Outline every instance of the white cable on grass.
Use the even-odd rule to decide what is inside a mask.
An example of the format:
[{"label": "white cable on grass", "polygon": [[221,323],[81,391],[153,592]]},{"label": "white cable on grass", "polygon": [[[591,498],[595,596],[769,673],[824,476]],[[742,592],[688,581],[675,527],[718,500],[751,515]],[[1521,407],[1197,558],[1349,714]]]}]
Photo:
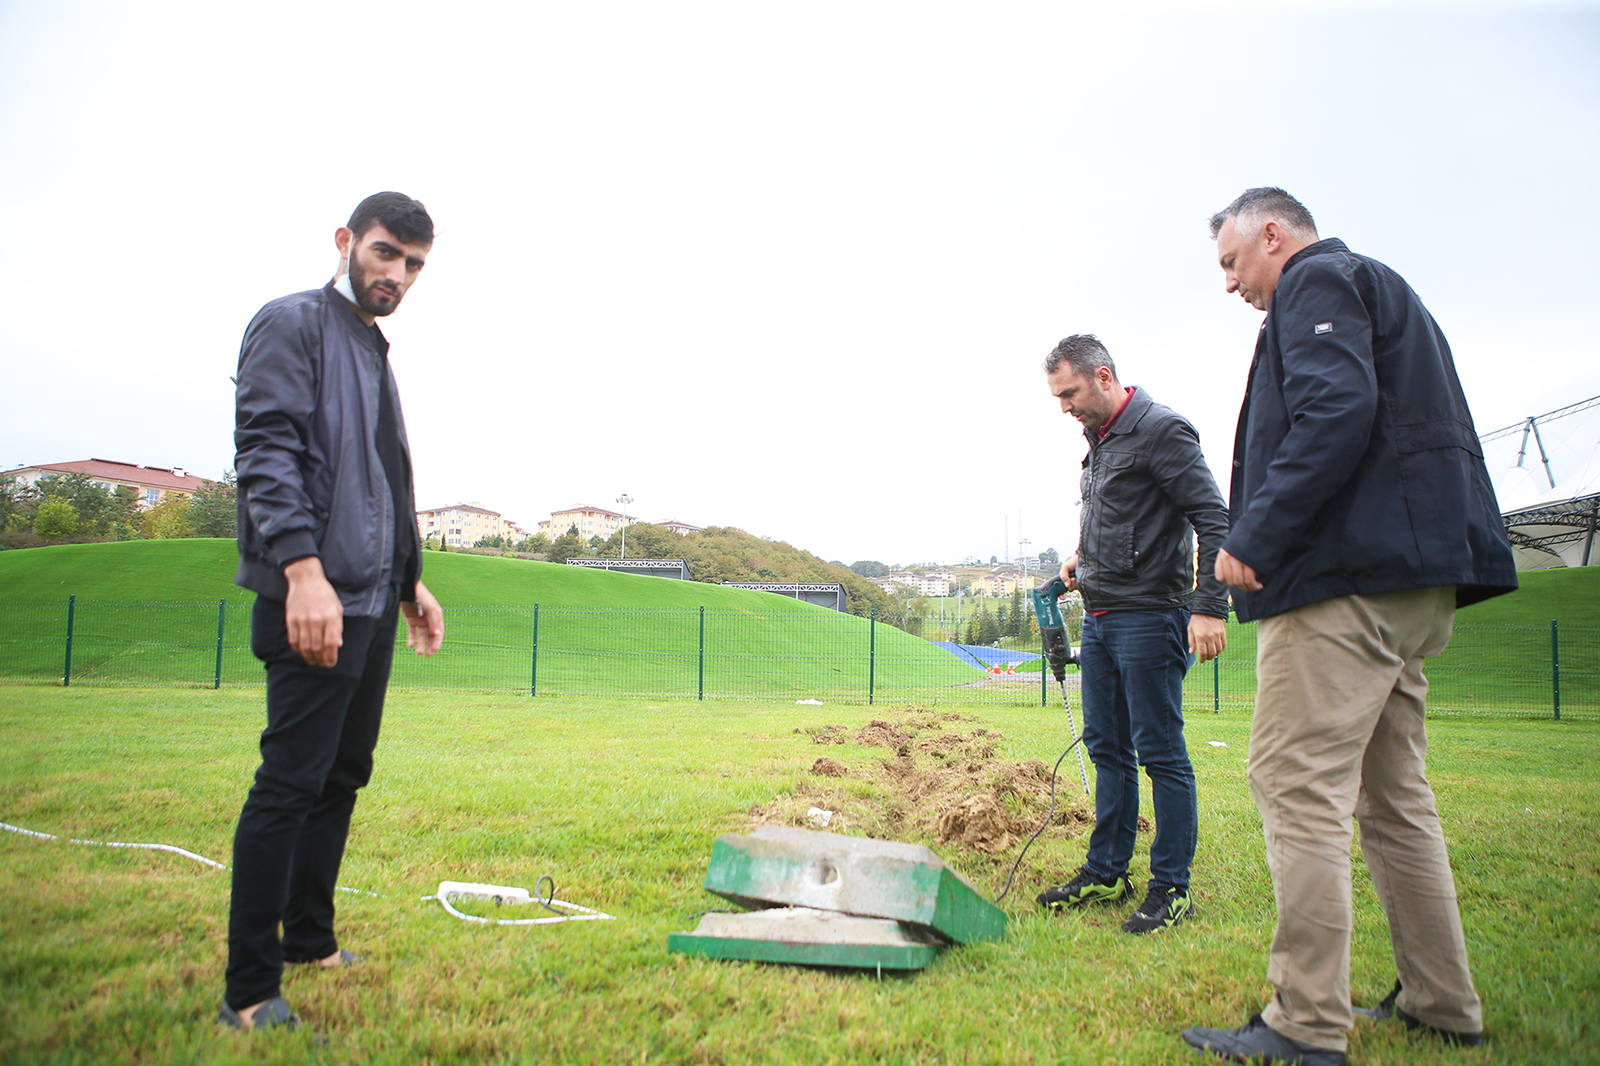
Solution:
[{"label": "white cable on grass", "polygon": [[442,890],[436,894],[420,897],[424,900],[437,899],[448,913],[462,920],[489,924],[518,926],[552,924],[569,921],[584,921],[615,920],[614,916],[576,904],[551,898],[537,901],[552,909],[557,906],[571,909],[582,913],[527,919],[498,919],[475,916],[461,912],[452,905]]},{"label": "white cable on grass", "polygon": [[[222,871],[232,871],[230,867],[188,850],[171,845],[154,843],[106,842],[68,838],[64,842],[81,845],[133,849],[155,850],[173,853]],[[64,840],[57,835],[31,830],[0,821],[0,829],[34,838],[48,840]],[[382,898],[378,893],[336,885],[336,891]]]},{"label": "white cable on grass", "polygon": [[[484,923],[506,925],[535,925],[574,921],[615,920],[614,916],[575,904],[550,898],[539,902],[553,909],[555,905],[582,913],[533,919],[509,920],[482,918],[462,913],[450,904],[441,890],[437,895],[424,896],[423,899],[438,899],[447,911],[459,919]],[[147,843],[106,842],[67,838],[66,842],[80,845],[165,851],[179,855],[220,870],[228,872],[231,868],[201,855],[172,845]],[[0,829],[41,840],[63,840],[59,836],[1,822]],[[336,891],[382,898],[378,893],[337,885]]]},{"label": "white cable on grass", "polygon": [[[65,841],[73,844],[119,848],[156,850],[171,852],[220,870],[226,870],[230,868],[208,858],[182,848],[165,844],[118,842],[104,842],[69,838]],[[60,840],[64,838],[51,834],[39,832],[0,822],[0,829],[41,839]]]}]

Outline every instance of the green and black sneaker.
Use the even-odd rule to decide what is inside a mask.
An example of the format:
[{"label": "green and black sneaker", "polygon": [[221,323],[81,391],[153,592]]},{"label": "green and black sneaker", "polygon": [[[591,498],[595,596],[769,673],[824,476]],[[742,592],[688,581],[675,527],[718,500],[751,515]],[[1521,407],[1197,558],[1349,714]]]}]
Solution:
[{"label": "green and black sneaker", "polygon": [[1069,907],[1076,907],[1097,902],[1118,903],[1132,896],[1133,889],[1130,881],[1124,874],[1108,880],[1101,880],[1081,868],[1066,885],[1046,890],[1035,898],[1039,904],[1054,911]]},{"label": "green and black sneaker", "polygon": [[1193,911],[1192,901],[1186,890],[1152,883],[1149,887],[1145,899],[1129,918],[1122,924],[1122,930],[1128,933],[1141,934],[1173,926],[1190,916]]}]

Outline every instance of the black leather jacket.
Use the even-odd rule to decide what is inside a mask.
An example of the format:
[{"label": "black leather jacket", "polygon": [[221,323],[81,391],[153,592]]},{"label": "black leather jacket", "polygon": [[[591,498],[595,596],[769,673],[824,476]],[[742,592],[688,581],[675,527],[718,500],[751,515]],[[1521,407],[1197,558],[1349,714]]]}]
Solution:
[{"label": "black leather jacket", "polygon": [[[410,573],[393,575],[396,529],[416,540],[409,450],[393,377],[386,358],[388,345],[378,330],[365,325],[332,285],[280,298],[263,307],[248,326],[241,346],[236,393],[235,465],[238,482],[238,585],[279,601],[288,595],[281,563],[316,554],[349,616],[378,616],[384,608],[390,582],[399,583],[403,600],[413,599],[420,570],[420,545],[412,545]],[[402,511],[413,519],[396,523],[396,502],[376,446],[380,389],[390,389],[404,460]]]},{"label": "black leather jacket", "polygon": [[[1153,401],[1141,387],[1136,389],[1102,441],[1093,430],[1084,432],[1091,448],[1083,461],[1081,518],[1076,581],[1089,610],[1151,610],[1190,606],[1197,613],[1223,618],[1229,613],[1227,591],[1214,577],[1215,555],[1228,531],[1227,507],[1203,457],[1196,431],[1181,415]],[[1199,533],[1199,587],[1195,592],[1195,533]]]}]

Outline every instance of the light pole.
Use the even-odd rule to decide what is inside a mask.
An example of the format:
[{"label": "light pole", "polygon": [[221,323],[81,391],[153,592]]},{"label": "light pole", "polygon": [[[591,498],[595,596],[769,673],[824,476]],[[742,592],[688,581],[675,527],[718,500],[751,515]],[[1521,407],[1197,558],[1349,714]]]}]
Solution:
[{"label": "light pole", "polygon": [[628,518],[626,509],[628,505],[634,502],[633,498],[625,493],[616,497],[616,501],[623,510],[623,522],[621,528],[621,559],[626,560],[626,546],[625,533],[628,522]]}]

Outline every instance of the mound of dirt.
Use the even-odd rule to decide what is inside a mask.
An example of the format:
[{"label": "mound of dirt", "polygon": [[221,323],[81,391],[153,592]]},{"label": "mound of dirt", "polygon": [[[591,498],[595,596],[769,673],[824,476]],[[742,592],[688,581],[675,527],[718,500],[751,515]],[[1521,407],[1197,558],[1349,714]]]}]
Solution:
[{"label": "mound of dirt", "polygon": [[906,748],[914,734],[900,730],[886,721],[873,720],[856,735],[856,743],[863,747],[888,747],[898,750]]},{"label": "mound of dirt", "polygon": [[[834,812],[830,831],[859,832],[874,838],[919,841],[966,852],[989,863],[1003,862],[998,856],[1015,848],[1040,826],[1051,806],[1051,767],[1042,761],[1008,762],[996,758],[1004,736],[997,730],[979,727],[965,733],[946,730],[951,723],[979,721],[956,714],[939,714],[920,707],[905,707],[892,720],[873,719],[855,733],[854,742],[860,747],[890,750],[873,769],[853,771],[827,756],[816,759],[809,774],[796,781],[793,791],[749,810],[751,828],[767,823],[810,828],[806,812],[813,806]],[[1094,825],[1093,807],[1074,777],[1061,776],[1055,783],[1055,808],[1049,819],[1058,836],[1076,837]],[[846,727],[832,726],[798,730],[820,743],[846,743]],[[829,781],[848,775],[855,784],[845,793]],[[1148,820],[1140,818],[1139,831],[1149,831]]]},{"label": "mound of dirt", "polygon": [[1021,819],[1007,812],[993,792],[980,792],[968,796],[940,812],[935,825],[940,842],[954,841],[981,852],[996,854],[1009,850],[1026,830]]},{"label": "mound of dirt", "polygon": [[831,724],[809,730],[796,729],[795,732],[799,733],[806,732],[816,744],[843,744],[849,741],[847,727],[840,725]]},{"label": "mound of dirt", "polygon": [[848,775],[848,769],[844,765],[833,759],[824,756],[816,759],[811,768],[811,774],[834,778],[842,777]]}]

